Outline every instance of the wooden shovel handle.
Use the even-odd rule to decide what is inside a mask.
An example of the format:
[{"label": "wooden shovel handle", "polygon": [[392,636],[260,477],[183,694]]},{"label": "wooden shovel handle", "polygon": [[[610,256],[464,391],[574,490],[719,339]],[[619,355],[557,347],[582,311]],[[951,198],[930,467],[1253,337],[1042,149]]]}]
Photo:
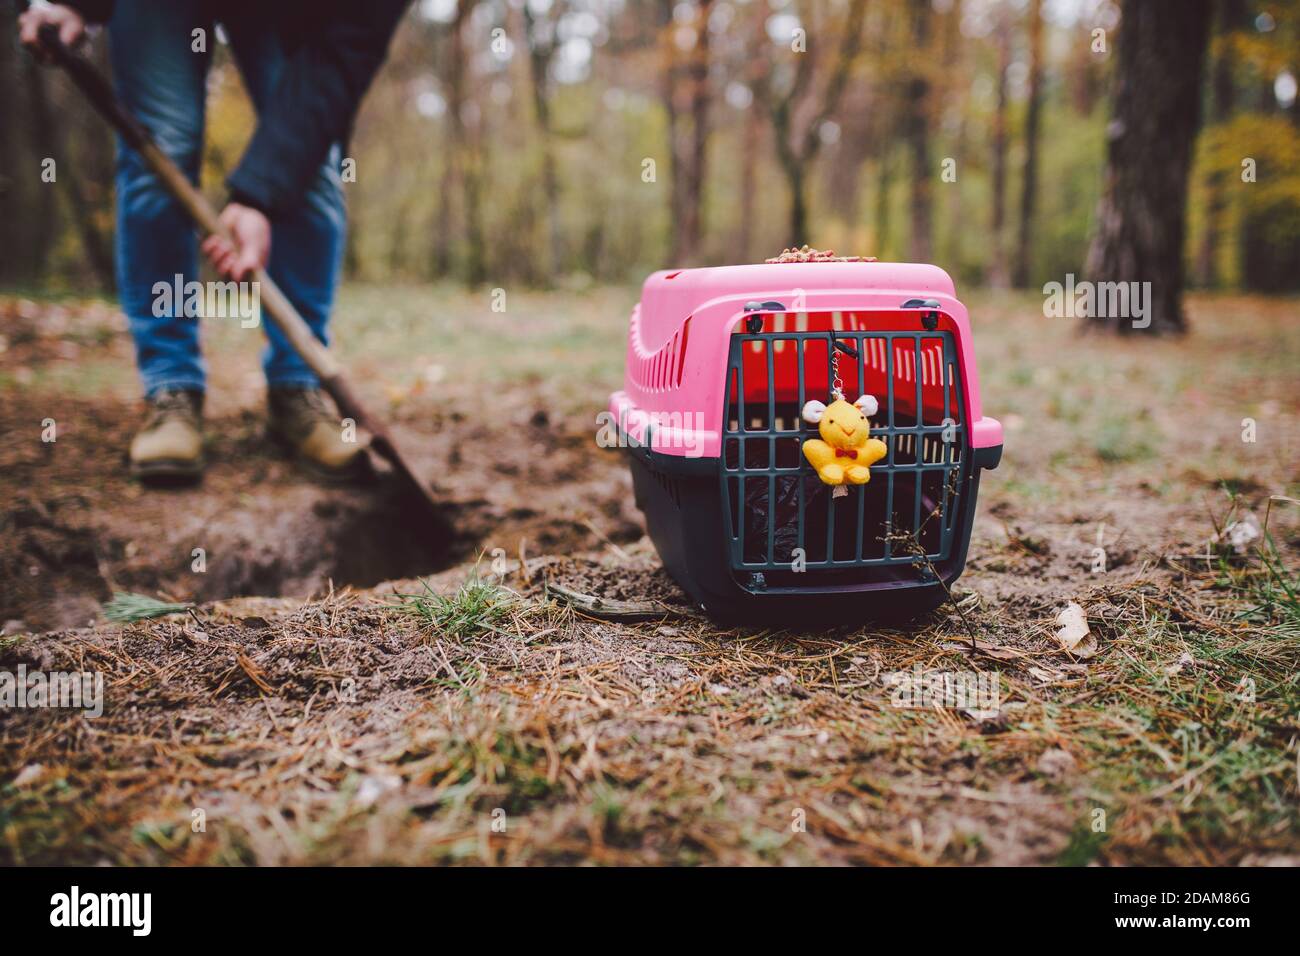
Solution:
[{"label": "wooden shovel handle", "polygon": [[[220,235],[234,244],[234,240],[219,224],[217,213],[172,160],[159,148],[147,130],[125,109],[104,77],[87,61],[64,47],[53,25],[47,25],[40,32],[42,45],[105,119],[115,128],[127,146],[135,150],[205,235]],[[343,416],[351,418],[371,436],[371,448],[391,463],[395,470],[430,510],[436,513],[437,507],[428,487],[417,478],[383,422],[368,413],[357,398],[338,361],[315,336],[308,325],[264,269],[255,271],[262,309],[321,381],[322,387],[331,395]]]},{"label": "wooden shovel handle", "polygon": [[[129,147],[135,150],[205,235],[218,234],[234,244],[233,238],[219,226],[217,213],[206,199],[169,157],[159,148],[145,128],[124,108],[107,82],[93,66],[67,49],[60,41],[55,27],[48,25],[41,30],[42,45],[115,129]],[[253,277],[260,285],[260,298],[262,306],[296,351],[323,381],[336,378],[341,370],[340,365],[315,336],[305,321],[265,271],[259,268]]]},{"label": "wooden shovel handle", "polygon": [[[234,239],[220,226],[217,213],[208,201],[176,165],[157,145],[150,134],[123,106],[107,82],[93,66],[67,49],[60,41],[56,30],[51,24],[41,31],[42,44],[98,110],[118,132],[126,144],[137,152],[167,190],[182,206],[204,235],[218,234],[234,245]],[[389,458],[393,443],[384,424],[370,415],[359,402],[343,375],[342,366],[320,341],[264,268],[254,273],[262,309],[317,376],[344,416],[353,418],[361,428],[370,433],[376,450]]]}]

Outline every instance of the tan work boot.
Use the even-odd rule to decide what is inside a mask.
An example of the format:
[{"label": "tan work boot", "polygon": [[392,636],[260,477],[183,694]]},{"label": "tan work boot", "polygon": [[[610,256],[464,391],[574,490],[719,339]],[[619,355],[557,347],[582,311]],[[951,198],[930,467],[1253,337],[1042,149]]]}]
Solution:
[{"label": "tan work boot", "polygon": [[203,393],[191,390],[162,390],[149,399],[149,413],[141,430],[134,437],[129,448],[129,460],[132,474],[148,484],[193,483],[203,474],[201,415]]},{"label": "tan work boot", "polygon": [[290,450],[302,465],[317,476],[332,480],[349,480],[363,475],[368,462],[361,442],[346,440],[342,419],[331,407],[322,391],[316,388],[273,388],[268,391],[270,433]]}]

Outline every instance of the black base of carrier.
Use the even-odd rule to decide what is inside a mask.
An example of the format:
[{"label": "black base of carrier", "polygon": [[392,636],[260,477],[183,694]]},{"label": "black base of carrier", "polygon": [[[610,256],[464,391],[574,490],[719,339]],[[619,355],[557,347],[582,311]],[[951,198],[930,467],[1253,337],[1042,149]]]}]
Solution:
[{"label": "black base of carrier", "polygon": [[[842,622],[908,620],[936,608],[948,598],[948,589],[964,569],[982,461],[967,455],[956,494],[948,500],[954,505],[952,547],[941,562],[922,555],[914,562],[889,561],[884,567],[854,560],[841,567],[834,560],[821,562],[830,566],[800,568],[749,570],[737,563],[726,517],[719,512],[720,478],[726,473],[718,458],[691,458],[657,453],[629,442],[629,456],[637,505],[645,515],[648,532],[669,574],[706,613],[723,622],[770,624],[795,628]],[[860,508],[853,495],[867,493],[856,488],[829,507]],[[823,486],[800,491],[801,508],[805,494],[830,496],[830,489]],[[755,502],[745,501],[741,511]]]}]

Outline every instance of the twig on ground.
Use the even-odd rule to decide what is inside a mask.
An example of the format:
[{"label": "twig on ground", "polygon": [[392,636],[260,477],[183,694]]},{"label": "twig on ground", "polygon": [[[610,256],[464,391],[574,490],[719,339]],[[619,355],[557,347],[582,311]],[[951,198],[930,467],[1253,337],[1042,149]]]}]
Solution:
[{"label": "twig on ground", "polygon": [[675,617],[695,617],[690,612],[658,602],[632,602],[613,600],[581,593],[549,581],[545,586],[548,593],[553,594],[583,613],[600,619],[630,622]]}]

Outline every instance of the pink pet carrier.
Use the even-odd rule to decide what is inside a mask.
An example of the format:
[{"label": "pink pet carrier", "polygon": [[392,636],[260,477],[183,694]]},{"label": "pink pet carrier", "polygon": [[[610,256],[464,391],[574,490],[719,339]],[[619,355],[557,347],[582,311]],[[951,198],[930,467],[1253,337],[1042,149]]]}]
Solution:
[{"label": "pink pet carrier", "polygon": [[[609,399],[620,445],[628,449],[636,497],[653,541],[669,573],[707,612],[728,619],[800,619],[910,616],[938,605],[964,567],[981,471],[999,464],[1003,428],[982,413],[969,319],[947,274],[933,265],[811,260],[653,273],[631,317],[624,388]],[[868,416],[874,452],[864,483],[828,484],[804,452],[804,442],[819,437],[818,406],[842,393],[852,405],[855,426]],[[823,445],[832,464],[855,453]]]}]

